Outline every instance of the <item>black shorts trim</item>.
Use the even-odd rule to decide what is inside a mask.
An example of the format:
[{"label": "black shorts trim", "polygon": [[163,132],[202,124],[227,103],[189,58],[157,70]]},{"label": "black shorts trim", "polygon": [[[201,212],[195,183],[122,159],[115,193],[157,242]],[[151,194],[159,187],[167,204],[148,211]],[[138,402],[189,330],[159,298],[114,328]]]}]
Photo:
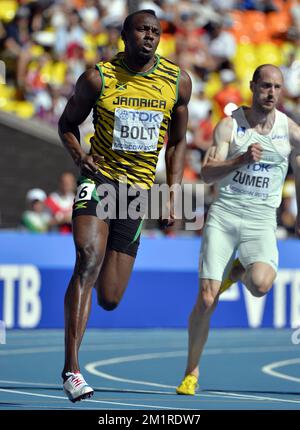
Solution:
[{"label": "black shorts trim", "polygon": [[[82,191],[82,183],[92,184],[96,185],[88,200],[80,199],[76,197],[73,206],[72,219],[84,215],[88,215],[97,217],[107,223],[109,227],[109,235],[107,243],[107,248],[136,257],[140,241],[140,237],[148,196],[147,191],[143,190],[145,193],[145,208],[143,203],[143,207],[140,211],[140,216],[136,219],[132,219],[128,214],[128,207],[130,203],[135,197],[128,200],[127,212],[122,213],[122,218],[119,218],[118,209],[119,204],[118,200],[119,184],[106,178],[102,175],[101,182],[97,176],[97,181],[93,178],[85,176],[81,176],[78,181],[78,186]],[[111,185],[115,188],[117,197],[116,206],[116,217],[110,217],[109,215],[105,218],[97,216],[97,210],[98,204],[101,204],[101,198],[96,193],[97,187],[102,184],[107,184]]]}]

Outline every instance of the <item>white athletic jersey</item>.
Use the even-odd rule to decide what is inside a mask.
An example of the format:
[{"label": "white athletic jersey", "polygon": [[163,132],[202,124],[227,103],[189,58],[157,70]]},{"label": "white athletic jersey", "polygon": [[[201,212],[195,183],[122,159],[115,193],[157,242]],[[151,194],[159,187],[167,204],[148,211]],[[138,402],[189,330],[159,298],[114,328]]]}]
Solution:
[{"label": "white athletic jersey", "polygon": [[239,208],[246,208],[251,212],[261,214],[261,211],[265,212],[274,213],[276,208],[280,205],[281,199],[282,189],[287,172],[291,147],[289,141],[288,119],[286,115],[276,109],[275,114],[275,119],[273,127],[269,134],[265,135],[260,134],[251,128],[245,116],[242,106],[232,113],[233,123],[233,130],[227,159],[232,159],[246,152],[250,144],[259,143],[263,149],[261,161],[239,167],[218,182],[219,190],[219,196],[214,204],[226,204],[226,207]]}]

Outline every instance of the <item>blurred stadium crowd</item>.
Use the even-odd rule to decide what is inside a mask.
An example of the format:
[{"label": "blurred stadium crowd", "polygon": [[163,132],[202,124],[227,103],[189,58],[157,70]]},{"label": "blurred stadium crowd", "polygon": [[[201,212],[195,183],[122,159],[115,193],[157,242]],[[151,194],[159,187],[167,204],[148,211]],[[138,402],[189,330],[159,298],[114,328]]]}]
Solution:
[{"label": "blurred stadium crowd", "polygon": [[[184,176],[184,183],[200,183],[201,158],[212,142],[213,127],[220,118],[230,114],[237,105],[249,103],[251,97],[249,82],[255,68],[261,63],[271,63],[281,67],[285,80],[285,87],[279,108],[300,124],[300,0],[158,0],[148,1],[98,0],[0,0],[0,56],[6,67],[6,85],[0,85],[0,109],[27,119],[35,117],[55,127],[77,79],[84,70],[101,60],[109,59],[124,46],[120,37],[121,26],[125,16],[134,8],[155,10],[163,29],[158,53],[169,58],[189,72],[193,82],[193,93],[189,108],[188,145]],[[283,201],[278,214],[279,224],[278,237],[292,236],[296,212],[295,188],[291,172],[289,172],[283,191]],[[87,148],[92,131],[91,118],[82,125],[83,140]],[[205,206],[206,210],[214,195],[214,188],[206,186]],[[157,181],[163,181],[164,168],[162,155],[158,168]],[[60,228],[52,217],[48,228]]]}]

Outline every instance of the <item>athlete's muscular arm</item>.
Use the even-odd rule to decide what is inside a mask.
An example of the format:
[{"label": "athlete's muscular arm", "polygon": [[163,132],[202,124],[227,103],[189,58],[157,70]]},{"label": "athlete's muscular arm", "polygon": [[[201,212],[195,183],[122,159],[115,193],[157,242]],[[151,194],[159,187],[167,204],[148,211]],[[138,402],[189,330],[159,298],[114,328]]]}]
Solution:
[{"label": "athlete's muscular arm", "polygon": [[189,76],[186,72],[182,71],[179,82],[178,95],[178,100],[173,110],[169,130],[168,142],[165,156],[166,166],[167,182],[170,187],[173,184],[180,184],[182,180],[184,165],[186,145],[186,134],[188,118],[188,110],[187,106],[191,95],[191,80]]},{"label": "athlete's muscular arm", "polygon": [[68,102],[63,113],[60,118],[58,126],[58,130],[61,140],[71,155],[75,163],[79,166],[84,167],[89,170],[96,171],[98,168],[93,157],[85,153],[82,149],[80,143],[80,138],[79,125],[86,119],[100,94],[102,82],[99,72],[95,69],[89,69],[80,76],[76,84],[74,93]]},{"label": "athlete's muscular arm", "polygon": [[[188,118],[188,110],[187,106],[190,99],[192,86],[190,77],[185,71],[181,71],[181,75],[179,79],[178,94],[178,99],[176,104],[173,109],[169,130],[168,142],[165,155],[167,183],[170,187],[175,184],[181,184],[183,175],[186,147],[186,134]],[[170,196],[170,214],[168,222],[168,227],[174,223],[174,195],[171,191]]]},{"label": "athlete's muscular arm", "polygon": [[296,222],[295,231],[298,237],[300,237],[300,127],[293,121],[289,118],[289,136],[292,149],[290,156],[290,160],[295,178],[296,193],[297,203],[297,210],[298,212]]},{"label": "athlete's muscular arm", "polygon": [[249,146],[247,152],[235,158],[229,159],[227,161],[233,126],[233,121],[231,117],[227,117],[220,121],[215,128],[214,133],[214,142],[212,147],[207,152],[205,156],[201,171],[201,175],[204,182],[209,183],[213,183],[221,179],[231,172],[235,169],[245,164],[249,164],[260,160],[262,151],[261,147],[257,142]]}]

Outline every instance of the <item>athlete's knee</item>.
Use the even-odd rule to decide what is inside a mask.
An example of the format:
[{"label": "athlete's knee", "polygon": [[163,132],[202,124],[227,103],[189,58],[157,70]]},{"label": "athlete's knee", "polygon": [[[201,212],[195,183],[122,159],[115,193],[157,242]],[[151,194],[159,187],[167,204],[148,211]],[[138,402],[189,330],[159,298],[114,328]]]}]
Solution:
[{"label": "athlete's knee", "polygon": [[266,295],[270,290],[272,286],[265,284],[267,285],[262,284],[258,285],[254,285],[252,284],[250,291],[253,296],[256,297],[262,297]]},{"label": "athlete's knee", "polygon": [[76,261],[75,270],[78,275],[84,280],[89,279],[96,279],[98,275],[100,269],[101,261],[101,257],[97,251],[94,245],[87,244],[76,248]]},{"label": "athlete's knee", "polygon": [[98,294],[98,305],[102,307],[104,310],[108,311],[112,311],[117,308],[120,302],[120,298],[116,297],[117,296],[106,297],[100,294]]},{"label": "athlete's knee", "polygon": [[121,286],[120,285],[113,282],[108,284],[102,283],[101,284],[101,279],[100,279],[97,286],[97,297],[98,305],[107,311],[111,311],[117,308],[119,304],[121,301],[124,289],[119,287]]},{"label": "athlete's knee", "polygon": [[250,291],[253,296],[258,297],[262,297],[268,293],[272,287],[272,285],[273,279],[266,276],[262,273],[261,274],[255,273],[251,275],[250,290]]},{"label": "athlete's knee", "polygon": [[213,288],[212,282],[209,280],[203,280],[202,283],[200,291],[200,295],[199,299],[196,304],[196,311],[200,313],[204,313],[202,312],[208,313],[213,312],[214,309],[216,305],[218,292],[216,288]]}]

